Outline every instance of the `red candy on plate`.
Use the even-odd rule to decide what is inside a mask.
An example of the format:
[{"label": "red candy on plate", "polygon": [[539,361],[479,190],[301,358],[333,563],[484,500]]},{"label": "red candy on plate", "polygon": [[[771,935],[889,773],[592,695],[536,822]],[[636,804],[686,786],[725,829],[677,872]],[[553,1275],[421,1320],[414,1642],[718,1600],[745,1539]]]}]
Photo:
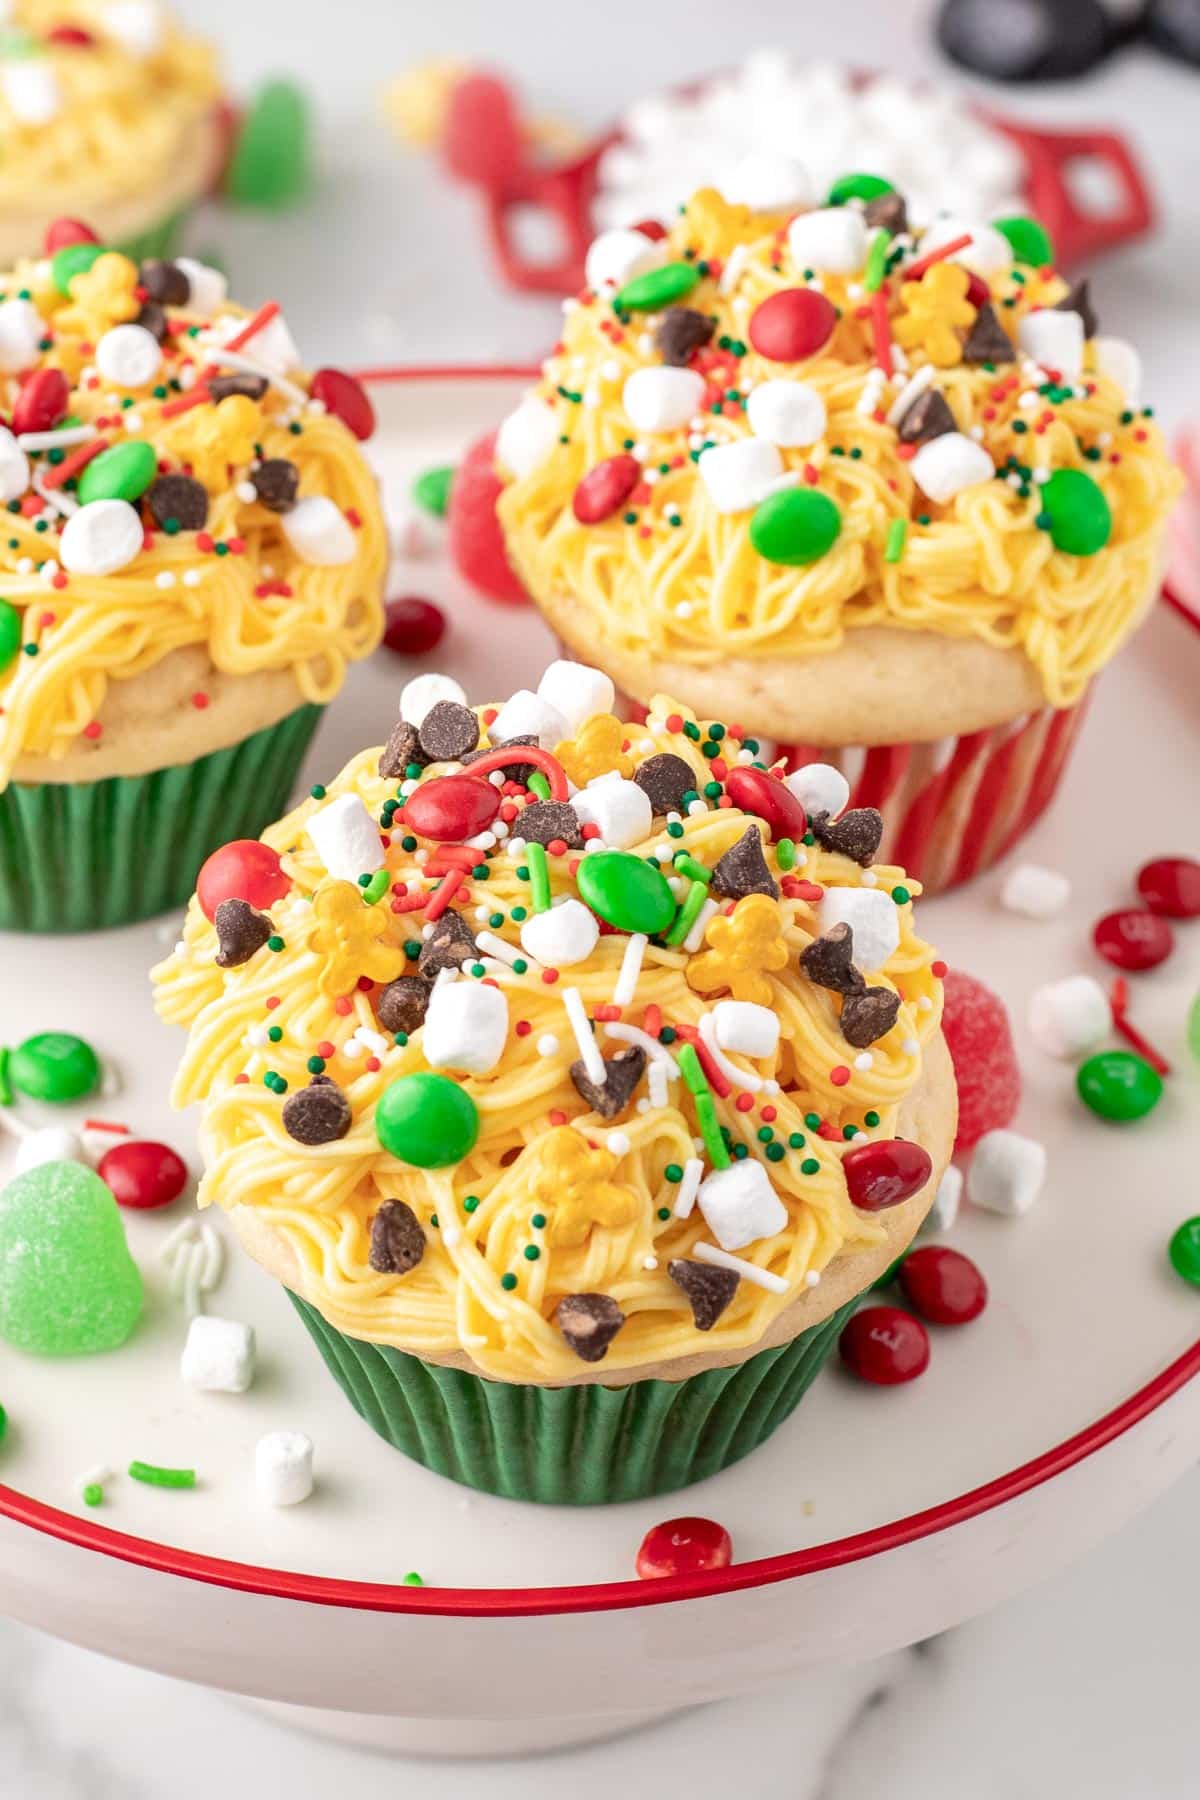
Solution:
[{"label": "red candy on plate", "polygon": [[1140,972],[1154,967],[1166,960],[1174,948],[1174,934],[1167,920],[1155,913],[1138,908],[1127,908],[1108,913],[1098,921],[1093,931],[1093,943],[1099,954],[1116,967],[1128,972]]},{"label": "red candy on plate", "polygon": [[873,1305],[854,1314],[843,1329],[839,1339],[839,1353],[848,1370],[859,1379],[877,1385],[898,1385],[918,1378],[929,1365],[930,1351],[928,1334],[919,1320],[899,1308],[887,1305]]},{"label": "red candy on plate", "polygon": [[960,1252],[943,1245],[926,1245],[910,1252],[902,1262],[898,1276],[899,1285],[907,1301],[926,1320],[939,1325],[961,1325],[980,1315],[987,1304],[988,1292],[986,1281],[977,1266]]},{"label": "red candy on plate", "polygon": [[762,770],[738,764],[730,770],[725,780],[726,791],[733,804],[741,810],[761,819],[767,826],[772,840],[785,838],[797,841],[802,839],[807,829],[807,817],[803,806],[785,785]]},{"label": "red candy on plate", "polygon": [[265,909],[289,891],[290,882],[282,867],[278,853],[259,840],[235,840],[213,853],[203,865],[197,878],[196,891],[203,913],[212,923],[217,909],[224,899],[239,898],[257,909]]},{"label": "red candy on plate", "polygon": [[495,432],[476,441],[466,453],[452,484],[447,512],[448,548],[456,567],[468,582],[492,599],[513,604],[525,604],[530,597],[509,564],[495,505],[503,488],[494,467]]},{"label": "red candy on plate", "polygon": [[1177,919],[1191,919],[1200,917],[1200,862],[1184,857],[1168,857],[1154,860],[1142,867],[1137,876],[1137,890],[1146,907],[1154,914]]},{"label": "red candy on plate", "polygon": [[972,1147],[985,1132],[1007,1126],[1015,1115],[1021,1096],[1021,1081],[1008,1015],[1002,1001],[978,980],[958,970],[949,970],[944,979],[944,1007],[941,1026],[952,1058],[958,1089],[959,1115],[955,1151]]},{"label": "red candy on plate", "polygon": [[497,788],[487,781],[468,775],[453,775],[433,779],[416,788],[405,804],[402,816],[405,825],[421,836],[444,843],[461,843],[488,828],[501,807],[501,796]]},{"label": "red candy on plate", "polygon": [[141,1140],[120,1142],[107,1151],[98,1164],[99,1177],[107,1184],[119,1205],[135,1210],[151,1210],[167,1206],[179,1197],[187,1183],[188,1173],[186,1165],[172,1148],[162,1143]]},{"label": "red candy on plate", "polygon": [[575,490],[572,503],[574,515],[582,524],[600,523],[618,511],[641,479],[642,469],[636,458],[628,454],[621,454],[603,460],[595,465],[582,477]]},{"label": "red candy on plate", "polygon": [[81,221],[65,217],[53,220],[46,230],[44,238],[44,253],[48,256],[54,255],[58,250],[77,244],[94,244],[100,241],[96,233],[86,224]]},{"label": "red candy on plate", "polygon": [[65,415],[69,407],[70,391],[65,375],[57,368],[45,367],[32,372],[22,384],[13,407],[11,430],[16,434],[51,430]]},{"label": "red candy on plate", "polygon": [[409,656],[423,655],[434,649],[444,636],[447,621],[443,612],[434,602],[419,596],[403,596],[385,603],[385,627],[383,641],[387,648],[398,654]]},{"label": "red candy on plate", "polygon": [[850,1201],[861,1210],[878,1212],[899,1204],[921,1191],[933,1174],[930,1155],[918,1143],[902,1139],[879,1139],[854,1148],[843,1157],[842,1166]]},{"label": "red candy on plate", "polygon": [[635,1565],[638,1578],[651,1579],[700,1573],[727,1567],[732,1560],[732,1543],[728,1531],[716,1521],[700,1517],[681,1517],[660,1523],[647,1532],[638,1551]]},{"label": "red candy on plate", "polygon": [[836,327],[838,314],[831,301],[815,289],[795,288],[780,291],[761,303],[750,317],[747,334],[753,347],[760,355],[777,362],[796,362],[812,357],[825,345]]},{"label": "red candy on plate", "polygon": [[369,439],[374,433],[376,422],[373,406],[362,384],[354,377],[338,369],[327,367],[318,370],[313,376],[311,388],[312,398],[322,403],[328,412],[339,419],[360,442]]}]

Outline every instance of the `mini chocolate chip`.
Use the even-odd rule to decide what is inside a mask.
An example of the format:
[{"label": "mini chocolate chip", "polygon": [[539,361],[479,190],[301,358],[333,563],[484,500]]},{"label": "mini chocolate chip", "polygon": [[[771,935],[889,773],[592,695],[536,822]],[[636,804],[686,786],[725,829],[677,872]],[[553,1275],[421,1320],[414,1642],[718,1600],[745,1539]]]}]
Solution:
[{"label": "mini chocolate chip", "polygon": [[378,767],[378,774],[385,779],[402,779],[408,766],[415,763],[424,766],[425,759],[421,752],[416,728],[401,719],[393,729],[381,754]]},{"label": "mini chocolate chip", "polygon": [[671,306],[662,316],[656,336],[656,344],[664,362],[669,366],[686,367],[693,352],[707,344],[713,336],[715,325],[714,319],[694,309],[681,306]]},{"label": "mini chocolate chip", "polygon": [[907,230],[907,208],[904,196],[895,190],[879,195],[867,202],[863,209],[864,224],[873,229],[886,229],[894,235]]},{"label": "mini chocolate chip", "polygon": [[294,1140],[308,1146],[315,1146],[339,1140],[347,1134],[352,1124],[352,1111],[347,1097],[339,1085],[326,1075],[316,1075],[308,1085],[290,1094],[284,1103],[281,1116],[284,1128]]},{"label": "mini chocolate chip", "polygon": [[568,1347],[585,1363],[597,1363],[603,1359],[611,1343],[625,1322],[625,1316],[616,1302],[610,1296],[599,1293],[584,1293],[565,1296],[557,1305],[553,1317]]},{"label": "mini chocolate chip", "polygon": [[207,386],[210,394],[216,403],[231,397],[245,397],[255,401],[261,400],[268,391],[269,383],[265,377],[247,372],[233,371],[219,374],[209,378]]},{"label": "mini chocolate chip", "polygon": [[701,1331],[711,1330],[732,1299],[740,1279],[734,1271],[691,1260],[673,1259],[668,1264],[667,1273],[682,1291],[690,1303],[696,1328]]},{"label": "mini chocolate chip", "polygon": [[1095,336],[1099,330],[1099,319],[1091,300],[1088,279],[1084,278],[1072,286],[1066,296],[1055,305],[1055,309],[1077,313],[1081,318],[1085,337],[1090,338]]},{"label": "mini chocolate chip", "polygon": [[200,531],[205,527],[208,515],[208,494],[202,483],[190,476],[182,474],[167,474],[157,478],[146,492],[145,498],[151,514],[160,526],[166,526],[169,521],[174,521],[181,530]]},{"label": "mini chocolate chip", "polygon": [[162,344],[167,336],[167,320],[165,311],[159,303],[148,299],[141,307],[134,322],[150,332],[157,342]]},{"label": "mini chocolate chip", "polygon": [[[539,740],[536,735],[521,735],[507,738],[499,742],[493,740],[486,746],[468,753],[460,759],[467,765],[491,753],[493,749],[517,746],[536,746]],[[529,777],[534,771],[534,765],[513,763],[505,768],[504,773],[506,777],[521,785],[527,783]]]},{"label": "mini chocolate chip", "polygon": [[219,947],[215,960],[219,967],[230,968],[239,966],[247,961],[266,943],[274,928],[269,917],[257,911],[242,898],[228,898],[217,906],[213,921],[217,933]]},{"label": "mini chocolate chip", "polygon": [[836,821],[830,821],[828,813],[817,813],[809,818],[809,827],[819,844],[829,851],[846,855],[864,867],[869,866],[877,853],[883,833],[882,815],[876,808],[861,808],[848,810]]},{"label": "mini chocolate chip", "polygon": [[741,837],[713,865],[711,888],[726,898],[739,899],[751,894],[765,894],[775,899],[779,898],[780,890],[765,861],[762,839],[756,827],[749,824]]},{"label": "mini chocolate chip", "polygon": [[431,982],[442,968],[460,968],[464,963],[477,960],[478,952],[474,935],[460,913],[450,909],[437,921],[431,934],[424,942],[418,958],[418,969],[424,978]]},{"label": "mini chocolate chip", "polygon": [[405,975],[395,979],[384,987],[376,997],[376,1011],[379,1024],[388,1032],[412,1035],[423,1023],[431,992],[429,984],[418,976]]},{"label": "mini chocolate chip", "polygon": [[294,463],[284,458],[269,458],[257,464],[251,471],[250,480],[259,501],[272,512],[282,513],[290,511],[295,506],[299,484],[299,471]]},{"label": "mini chocolate chip", "polygon": [[656,815],[664,815],[670,812],[684,810],[684,794],[697,791],[698,776],[684,759],[673,753],[660,753],[650,757],[634,771],[634,781],[645,793]]},{"label": "mini chocolate chip", "polygon": [[641,1046],[632,1045],[605,1061],[606,1079],[603,1085],[594,1083],[587,1074],[585,1065],[581,1059],[570,1064],[569,1075],[579,1094],[592,1109],[605,1119],[616,1118],[628,1107],[644,1071],[646,1063],[646,1053]]},{"label": "mini chocolate chip", "polygon": [[422,721],[418,734],[425,762],[459,761],[478,745],[479,725],[475,714],[470,708],[451,700],[443,700],[435,703]]},{"label": "mini chocolate chip", "polygon": [[371,1221],[368,1261],[374,1271],[387,1274],[405,1274],[417,1266],[423,1258],[426,1245],[425,1234],[411,1207],[407,1203],[397,1200],[385,1200]]},{"label": "mini chocolate chip", "polygon": [[163,305],[182,306],[187,304],[191,296],[190,282],[185,272],[173,262],[159,259],[150,259],[140,265],[138,279],[148,298]]},{"label": "mini chocolate chip", "polygon": [[899,995],[890,989],[878,985],[847,993],[844,999],[840,1023],[843,1037],[853,1048],[864,1049],[882,1037],[896,1022],[900,1005]]},{"label": "mini chocolate chip", "polygon": [[528,842],[535,842],[545,845],[556,840],[563,841],[571,848],[579,848],[584,843],[580,821],[572,806],[568,802],[548,801],[534,801],[524,808],[513,826],[513,833]]},{"label": "mini chocolate chip", "polygon": [[963,342],[963,360],[970,365],[1010,363],[1015,360],[1015,349],[991,302],[985,302],[981,307]]},{"label": "mini chocolate chip", "polygon": [[799,965],[808,979],[818,985],[834,992],[849,993],[863,989],[864,977],[853,965],[853,928],[841,921],[823,935],[813,940],[799,956]]},{"label": "mini chocolate chip", "polygon": [[905,411],[899,423],[898,436],[905,444],[924,444],[939,436],[957,431],[957,425],[948,403],[939,389],[925,388]]}]

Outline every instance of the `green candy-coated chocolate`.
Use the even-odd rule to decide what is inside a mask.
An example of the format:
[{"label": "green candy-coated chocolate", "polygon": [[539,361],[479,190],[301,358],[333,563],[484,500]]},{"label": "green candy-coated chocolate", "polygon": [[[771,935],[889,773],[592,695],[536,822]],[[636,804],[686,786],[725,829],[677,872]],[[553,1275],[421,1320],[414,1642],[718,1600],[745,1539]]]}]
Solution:
[{"label": "green candy-coated chocolate", "polygon": [[1036,219],[1026,216],[1011,216],[995,220],[994,227],[1009,241],[1016,262],[1040,268],[1054,264],[1054,244],[1047,231]]},{"label": "green candy-coated chocolate", "polygon": [[1047,529],[1056,548],[1075,556],[1091,555],[1105,546],[1111,534],[1112,520],[1108,502],[1100,486],[1086,473],[1073,469],[1059,469],[1041,486],[1039,522]]},{"label": "green candy-coated chocolate", "polygon": [[102,244],[79,243],[66,246],[55,252],[51,260],[51,278],[56,289],[64,296],[70,296],[70,284],[74,277],[89,270],[100,257],[106,253],[108,247]]},{"label": "green candy-coated chocolate", "polygon": [[749,534],[752,547],[766,560],[786,566],[804,566],[818,560],[832,548],[841,531],[841,514],[835,503],[826,495],[812,488],[794,487],[771,495],[757,506],[750,521]]},{"label": "green candy-coated chocolate", "polygon": [[828,206],[841,206],[854,199],[869,201],[895,191],[894,183],[873,174],[860,172],[843,175],[831,185],[826,202]]},{"label": "green candy-coated chocolate", "polygon": [[1142,1118],[1158,1104],[1163,1092],[1162,1079],[1145,1059],[1133,1052],[1116,1050],[1098,1053],[1083,1063],[1077,1073],[1077,1089],[1082,1100],[1098,1116],[1116,1122],[1126,1122]]},{"label": "green candy-coated chocolate", "polygon": [[691,292],[700,280],[699,272],[693,264],[684,260],[665,264],[634,277],[619,289],[614,299],[614,305],[618,310],[639,311],[657,311],[682,299]]},{"label": "green candy-coated chocolate", "polygon": [[310,109],[306,94],[293,82],[276,79],[268,82],[255,94],[241,122],[225,182],[226,194],[237,203],[279,210],[301,200],[312,185]]},{"label": "green candy-coated chocolate", "polygon": [[1200,1060],[1200,993],[1198,993],[1192,1003],[1189,1013],[1187,1027],[1187,1041],[1192,1054]]},{"label": "green candy-coated chocolate", "polygon": [[424,510],[437,517],[444,517],[448,508],[451,489],[456,471],[452,464],[428,468],[415,478],[412,488],[412,497]]},{"label": "green candy-coated chocolate", "polygon": [[20,1350],[46,1356],[82,1355],[114,1349],[126,1341],[141,1315],[143,1300],[142,1280],[128,1248],[117,1203],[105,1183],[91,1170],[76,1162],[43,1163],[17,1177],[0,1192],[0,1336]]},{"label": "green candy-coated chocolate", "polygon": [[399,1077],[384,1090],[376,1110],[376,1132],[382,1147],[399,1160],[420,1168],[442,1168],[458,1163],[472,1150],[478,1137],[479,1121],[475,1103],[459,1084],[440,1074],[422,1071]]},{"label": "green candy-coated chocolate", "polygon": [[133,502],[145,492],[156,478],[157,460],[153,446],[146,441],[134,439],[106,450],[87,464],[79,479],[78,494],[81,505],[104,499],[120,499]]},{"label": "green candy-coated chocolate", "polygon": [[57,1032],[43,1032],[28,1038],[12,1051],[8,1063],[8,1076],[13,1087],[33,1098],[64,1104],[82,1098],[96,1090],[100,1084],[101,1070],[98,1056],[86,1041],[72,1034]]},{"label": "green candy-coated chocolate", "polygon": [[4,671],[17,654],[21,644],[22,626],[21,613],[8,601],[0,598],[0,672]]},{"label": "green candy-coated chocolate", "polygon": [[659,869],[628,852],[609,850],[585,857],[578,867],[577,882],[581,898],[601,919],[623,931],[653,935],[667,929],[675,917],[676,903],[668,882]]},{"label": "green candy-coated chocolate", "polygon": [[1182,1223],[1171,1237],[1168,1248],[1169,1259],[1176,1272],[1191,1285],[1200,1286],[1200,1216],[1195,1216]]}]

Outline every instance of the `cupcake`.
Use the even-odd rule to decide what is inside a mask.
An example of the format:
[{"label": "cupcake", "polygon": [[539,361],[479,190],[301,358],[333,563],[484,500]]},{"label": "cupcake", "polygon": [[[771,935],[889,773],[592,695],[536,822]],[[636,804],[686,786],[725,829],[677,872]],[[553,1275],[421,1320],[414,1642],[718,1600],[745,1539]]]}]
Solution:
[{"label": "cupcake", "polygon": [[940,1025],[943,966],[914,930],[914,883],[878,858],[879,814],[831,805],[810,821],[790,779],[769,773],[752,740],[658,695],[637,727],[618,721],[607,676],[570,661],[500,705],[472,709],[452,679],[426,674],[408,685],[387,746],[366,751],[252,846],[234,846],[210,862],[175,952],[153,972],[160,1016],[190,1030],[172,1100],[203,1105],[201,1206],[222,1206],[242,1246],[287,1288],[334,1378],[370,1425],[399,1450],[459,1482],[519,1499],[592,1504],[668,1491],[714,1473],[758,1446],[792,1413],[859,1297],[905,1249],[927,1211],[953,1141],[957,1099]]},{"label": "cupcake", "polygon": [[1134,630],[1157,591],[1165,526],[1179,483],[1148,409],[1138,406],[1138,355],[1125,341],[1100,335],[1085,283],[1070,288],[1054,269],[1050,238],[1032,218],[1010,217],[988,225],[942,219],[920,234],[907,229],[904,198],[875,176],[849,176],[812,212],[763,214],[699,191],[660,241],[633,231],[605,232],[589,252],[589,288],[568,304],[563,332],[539,383],[499,432],[500,514],[511,561],[569,652],[601,664],[636,706],[663,688],[778,745],[792,769],[816,757],[851,778],[853,803],[882,809],[885,853],[937,889],[965,879],[1003,854],[1049,803],[1078,730],[1092,679]]},{"label": "cupcake", "polygon": [[0,400],[10,424],[0,427],[0,498],[8,504],[0,603],[0,928],[59,931],[121,924],[187,901],[207,853],[232,837],[252,836],[282,810],[322,708],[339,689],[349,663],[370,653],[381,635],[385,537],[376,485],[357,442],[372,430],[371,406],[356,381],[333,369],[306,375],[279,307],[272,301],[250,316],[230,303],[218,271],[190,260],[137,262],[95,243],[76,243],[0,278]]},{"label": "cupcake", "polygon": [[181,31],[158,0],[77,0],[67,8],[52,0],[16,0],[6,7],[0,39],[0,267],[42,251],[48,226],[65,216],[86,218],[103,240],[137,258],[167,254],[180,219],[210,189],[224,159],[227,131],[216,59],[208,44]]}]

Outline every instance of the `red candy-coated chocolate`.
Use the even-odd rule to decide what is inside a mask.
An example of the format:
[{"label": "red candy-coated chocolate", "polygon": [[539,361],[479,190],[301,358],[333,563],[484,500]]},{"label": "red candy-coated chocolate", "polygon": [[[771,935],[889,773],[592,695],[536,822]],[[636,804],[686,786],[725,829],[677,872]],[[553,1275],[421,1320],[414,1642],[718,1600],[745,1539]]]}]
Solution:
[{"label": "red candy-coated chocolate", "polygon": [[620,454],[597,463],[583,476],[575,490],[572,503],[575,517],[583,524],[598,523],[609,517],[621,507],[641,478],[641,466],[632,455]]},{"label": "red candy-coated chocolate", "polygon": [[976,1265],[959,1251],[940,1245],[927,1245],[910,1252],[901,1265],[898,1280],[904,1296],[922,1318],[939,1325],[961,1325],[979,1316],[987,1304],[988,1292],[984,1277]]},{"label": "red candy-coated chocolate", "polygon": [[651,1579],[701,1573],[729,1566],[732,1559],[732,1543],[728,1531],[716,1521],[700,1517],[682,1517],[662,1522],[648,1531],[638,1550],[635,1567],[638,1578]]},{"label": "red candy-coated chocolate", "polygon": [[21,387],[14,404],[11,429],[15,434],[50,430],[65,416],[69,405],[70,391],[65,375],[58,368],[44,367],[31,373]]},{"label": "red candy-coated chocolate", "polygon": [[878,1385],[897,1385],[917,1378],[928,1366],[930,1354],[929,1338],[924,1326],[913,1316],[894,1306],[876,1305],[861,1310],[848,1321],[839,1338],[839,1350],[843,1363],[859,1379]]},{"label": "red candy-coated chocolate", "polygon": [[528,593],[510,565],[495,507],[502,487],[494,466],[495,432],[473,443],[456,471],[447,509],[448,548],[453,561],[464,578],[488,597],[505,603],[522,604],[529,602]]},{"label": "red candy-coated chocolate", "polygon": [[98,1166],[98,1174],[111,1190],[118,1204],[131,1209],[148,1210],[164,1207],[176,1200],[185,1188],[188,1176],[186,1165],[171,1147],[154,1141],[124,1141],[114,1146],[104,1154]]},{"label": "red candy-coated chocolate", "polygon": [[733,804],[743,811],[763,820],[773,840],[786,838],[796,841],[802,839],[807,829],[807,818],[803,806],[784,784],[768,775],[765,771],[742,765],[732,768],[725,779],[726,792]]},{"label": "red candy-coated chocolate", "polygon": [[376,425],[374,409],[361,383],[354,377],[336,368],[324,367],[314,374],[311,387],[312,397],[322,403],[328,412],[341,420],[357,439],[364,442],[373,435]]},{"label": "red candy-coated chocolate", "polygon": [[1200,863],[1190,858],[1168,857],[1154,860],[1140,870],[1137,877],[1137,889],[1140,897],[1152,913],[1178,919],[1200,918]]},{"label": "red candy-coated chocolate", "polygon": [[401,655],[416,656],[428,653],[441,641],[446,629],[446,616],[434,602],[419,596],[404,596],[387,602],[385,609],[385,628],[383,642],[391,650]]},{"label": "red candy-coated chocolate", "polygon": [[968,271],[968,284],[965,296],[966,300],[978,309],[985,303],[990,302],[992,297],[990,289],[985,281],[972,271]]},{"label": "red candy-coated chocolate", "polygon": [[958,1092],[958,1123],[955,1150],[971,1148],[986,1131],[1006,1127],[1016,1114],[1021,1094],[1021,1080],[1008,1015],[1003,1003],[986,985],[961,971],[951,969],[944,976],[942,1030],[953,1061]]},{"label": "red candy-coated chocolate", "polygon": [[205,916],[212,922],[220,902],[230,898],[239,898],[258,909],[265,909],[289,891],[290,883],[282,868],[278,854],[259,840],[244,839],[231,842],[212,854],[202,866],[197,879],[197,896]]},{"label": "red candy-coated chocolate", "polygon": [[1099,954],[1116,967],[1126,971],[1144,971],[1161,964],[1174,949],[1174,934],[1166,919],[1154,913],[1136,908],[1128,908],[1109,913],[1098,921],[1093,932],[1093,942]]},{"label": "red candy-coated chocolate", "polygon": [[748,337],[755,350],[764,357],[776,362],[793,362],[810,358],[820,350],[831,336],[837,323],[837,312],[831,301],[815,289],[793,288],[776,293],[759,305],[749,319]]},{"label": "red candy-coated chocolate", "polygon": [[903,1139],[882,1139],[863,1144],[850,1150],[841,1161],[850,1201],[861,1210],[878,1212],[902,1203],[920,1191],[928,1182],[932,1173],[931,1158],[924,1148],[912,1141]]},{"label": "red candy-coated chocolate", "polygon": [[81,221],[66,217],[61,217],[51,222],[46,230],[44,238],[44,251],[47,256],[51,256],[60,249],[78,244],[99,243],[99,237],[89,226]]},{"label": "red candy-coated chocolate", "polygon": [[402,817],[406,826],[419,835],[445,843],[460,843],[486,829],[499,812],[502,799],[498,789],[489,782],[470,775],[451,775],[425,782],[412,793],[405,805]]}]

